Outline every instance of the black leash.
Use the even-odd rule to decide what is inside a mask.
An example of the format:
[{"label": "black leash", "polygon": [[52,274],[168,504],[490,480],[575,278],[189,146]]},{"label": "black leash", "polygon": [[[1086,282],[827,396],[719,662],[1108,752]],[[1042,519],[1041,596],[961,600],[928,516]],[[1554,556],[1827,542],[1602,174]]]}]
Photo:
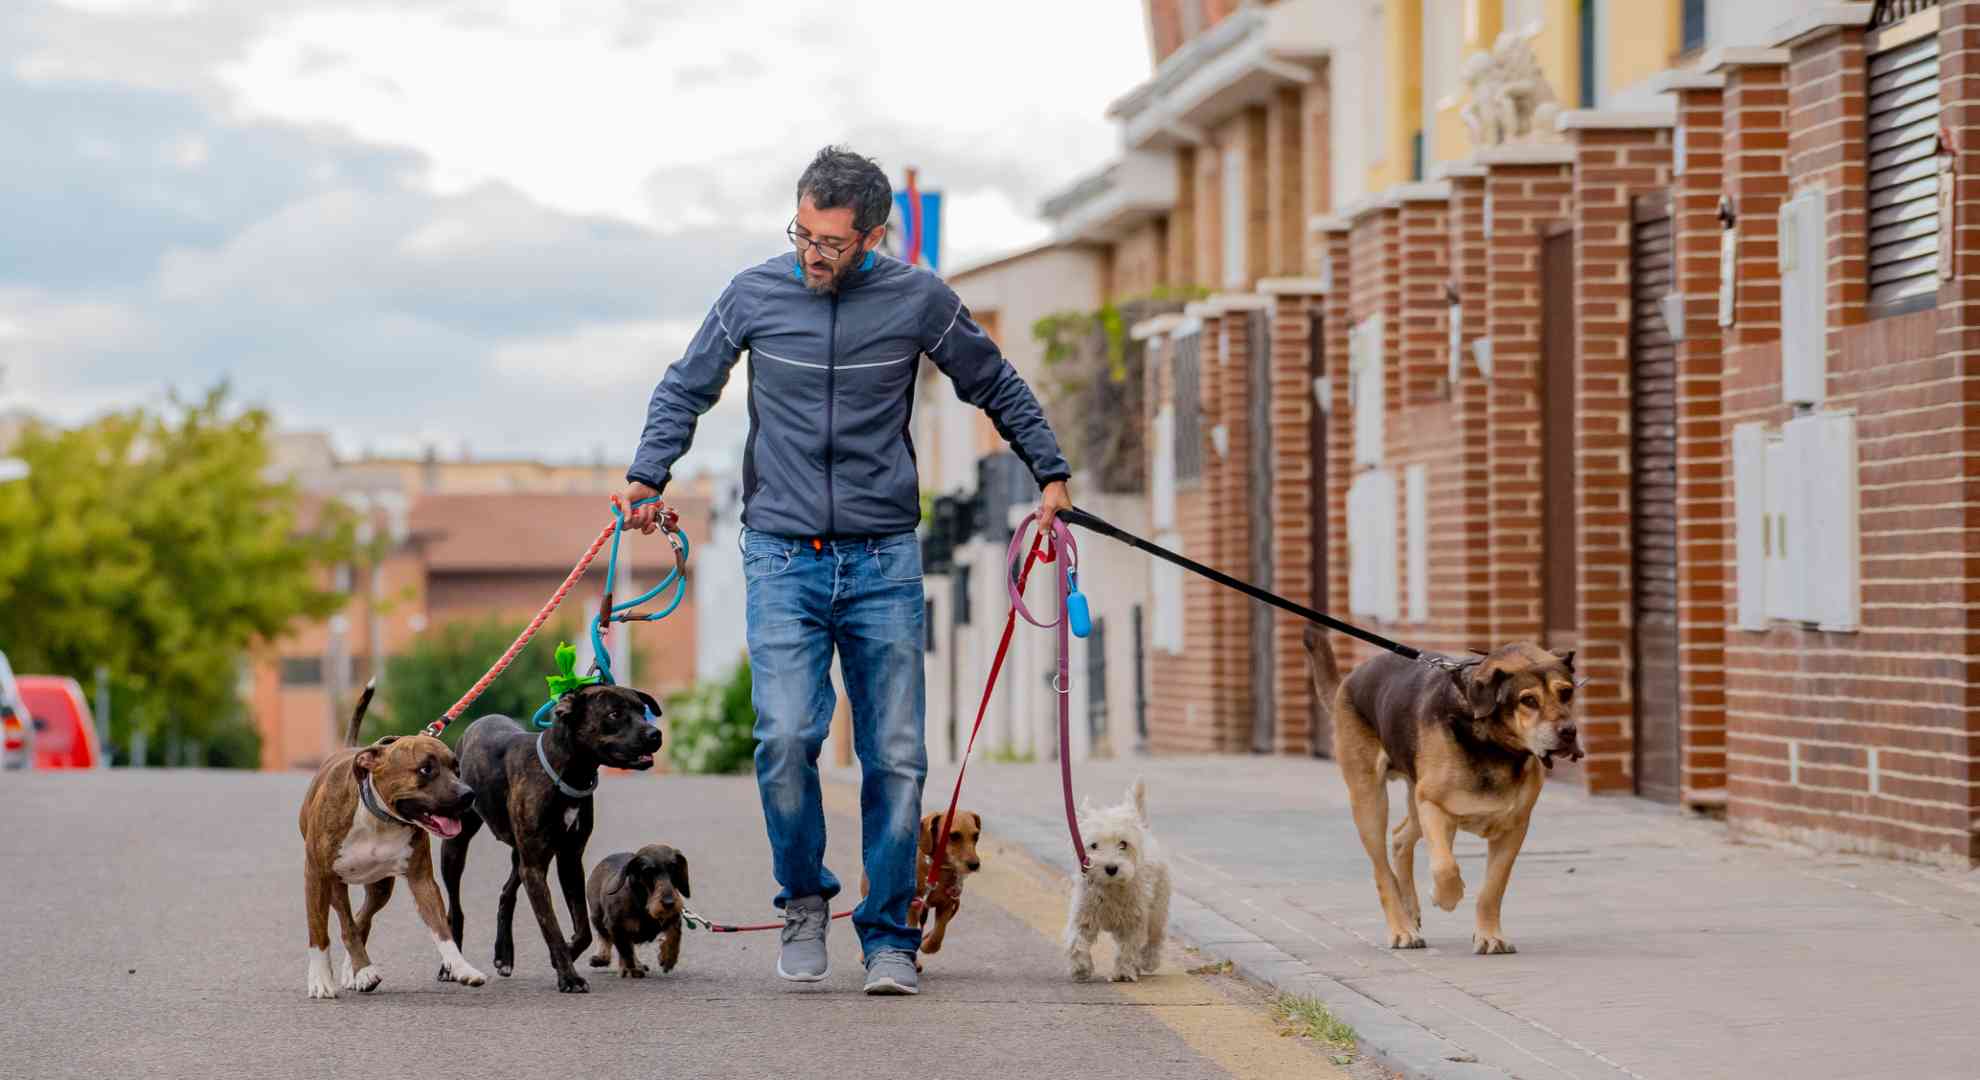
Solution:
[{"label": "black leash", "polygon": [[1428,655],[1415,648],[1337,619],[1324,613],[1230,576],[1128,532],[1086,511],[1076,508],[1069,508],[1058,512],[1061,519],[1146,552],[1214,582],[1318,625],[1357,639],[1410,660],[1424,663],[1449,671],[1460,670],[1465,664],[1440,656]]}]

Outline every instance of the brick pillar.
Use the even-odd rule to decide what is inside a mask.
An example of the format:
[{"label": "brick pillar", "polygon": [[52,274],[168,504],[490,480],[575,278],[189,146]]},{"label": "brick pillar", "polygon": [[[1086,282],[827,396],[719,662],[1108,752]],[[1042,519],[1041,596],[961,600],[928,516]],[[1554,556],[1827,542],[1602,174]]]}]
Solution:
[{"label": "brick pillar", "polygon": [[1489,649],[1495,645],[1490,609],[1491,569],[1489,558],[1491,473],[1489,468],[1488,383],[1476,364],[1471,347],[1486,334],[1488,307],[1487,243],[1483,218],[1485,171],[1467,166],[1450,174],[1451,194],[1447,218],[1449,274],[1458,294],[1461,361],[1459,378],[1453,392],[1458,443],[1458,489],[1452,496],[1460,508],[1458,542],[1462,552],[1461,575],[1454,586],[1461,615],[1460,632],[1463,648]]},{"label": "brick pillar", "polygon": [[1721,397],[1722,346],[1717,314],[1721,230],[1716,208],[1723,188],[1723,76],[1700,76],[1676,90],[1684,163],[1673,179],[1672,217],[1677,287],[1685,298],[1684,335],[1676,346],[1677,372],[1679,701],[1682,766],[1681,797],[1686,803],[1724,805],[1726,780],[1725,731],[1725,654],[1732,525],[1726,514],[1730,492],[1730,468]]},{"label": "brick pillar", "polygon": [[1734,202],[1737,255],[1734,326],[1724,342],[1728,349],[1779,340],[1781,291],[1778,258],[1778,213],[1787,192],[1787,118],[1788,94],[1783,54],[1775,53],[1772,62],[1755,61],[1725,68],[1723,161],[1725,190]]},{"label": "brick pillar", "polygon": [[1197,248],[1196,149],[1185,147],[1175,153],[1177,189],[1176,199],[1169,216],[1167,247],[1167,281],[1178,287],[1207,284],[1199,265]]},{"label": "brick pillar", "polygon": [[[1668,186],[1672,135],[1666,126],[1614,126],[1601,114],[1576,113],[1567,118],[1576,158],[1574,174],[1576,343],[1574,369],[1576,407],[1574,420],[1577,640],[1576,670],[1591,680],[1578,695],[1576,712],[1587,757],[1582,774],[1590,792],[1633,792],[1633,602],[1631,492],[1631,336],[1635,303],[1632,273],[1632,209],[1634,196],[1662,191]],[[1642,125],[1640,117],[1615,122]]]},{"label": "brick pillar", "polygon": [[1306,181],[1302,90],[1294,86],[1280,89],[1267,106],[1265,144],[1268,217],[1268,252],[1266,276],[1289,276],[1302,273],[1305,262],[1306,209],[1304,187]]},{"label": "brick pillar", "polygon": [[[1956,209],[1956,234],[1940,238],[1940,260],[1952,260],[1953,280],[1941,278],[1938,300],[1937,352],[1961,372],[1980,369],[1980,0],[1948,0],[1940,8],[1941,122],[1951,132],[1956,150],[1953,198]],[[1964,706],[1968,745],[1980,745],[1980,679],[1968,678]],[[1962,382],[1968,439],[1980,419],[1980,385],[1970,378]],[[1980,655],[1980,610],[1969,605],[1965,618],[1965,656]],[[1976,551],[1980,523],[1968,499],[1965,549],[1969,566]],[[1969,492],[1980,487],[1980,461],[1969,454],[1962,459],[1962,486]],[[1968,817],[1980,821],[1980,776],[1967,775]],[[1969,840],[1968,859],[1980,859],[1980,836]],[[1967,591],[1970,596],[1974,588],[1969,569]]]},{"label": "brick pillar", "polygon": [[1399,201],[1397,220],[1399,343],[1398,356],[1402,394],[1398,404],[1403,409],[1445,401],[1448,396],[1446,285],[1449,279],[1448,184],[1413,185]]},{"label": "brick pillar", "polygon": [[1794,43],[1788,70],[1790,118],[1787,171],[1792,189],[1821,184],[1826,189],[1828,368],[1836,371],[1843,342],[1833,331],[1865,321],[1868,313],[1867,78],[1864,31],[1861,26],[1828,28]]},{"label": "brick pillar", "polygon": [[[1400,539],[1406,536],[1403,519],[1405,501],[1401,496],[1399,456],[1407,451],[1405,425],[1400,422],[1403,382],[1400,342],[1401,286],[1399,215],[1397,205],[1389,204],[1362,211],[1355,219],[1351,230],[1350,327],[1377,315],[1381,316],[1383,369],[1384,443],[1381,468],[1398,472],[1397,522],[1395,535]],[[1406,553],[1400,541],[1392,555],[1397,565],[1397,580],[1406,591]],[[1405,629],[1376,622],[1376,626],[1392,638],[1408,634]],[[1370,467],[1354,463],[1351,455],[1349,479]],[[1345,367],[1340,389],[1346,390]]]},{"label": "brick pillar", "polygon": [[[1324,583],[1314,582],[1312,517],[1316,499],[1324,499],[1324,479],[1311,455],[1310,430],[1317,409],[1309,369],[1313,312],[1325,302],[1320,282],[1308,279],[1271,279],[1260,283],[1260,290],[1273,298],[1274,312],[1271,324],[1272,559],[1274,592],[1325,610]],[[1303,755],[1311,750],[1312,687],[1302,641],[1304,623],[1286,616],[1276,616],[1270,645],[1274,659],[1275,751]]]},{"label": "brick pillar", "polygon": [[[1353,274],[1351,235],[1348,222],[1332,218],[1319,225],[1315,234],[1315,253],[1325,291],[1322,301],[1324,317],[1324,365],[1330,401],[1326,432],[1327,572],[1322,610],[1341,618],[1349,617],[1349,590],[1346,497],[1353,473],[1352,406],[1348,393],[1348,337],[1352,322],[1351,298]],[[1331,645],[1344,672],[1358,660],[1359,643],[1340,635],[1332,635]]]},{"label": "brick pillar", "polygon": [[1492,641],[1537,640],[1542,632],[1543,492],[1541,409],[1538,382],[1541,359],[1542,310],[1541,230],[1571,214],[1571,158],[1567,152],[1541,147],[1511,147],[1482,152],[1479,160],[1487,166],[1485,216],[1487,223],[1487,335],[1491,341],[1492,369],[1487,407],[1490,488],[1488,554],[1491,569]]}]

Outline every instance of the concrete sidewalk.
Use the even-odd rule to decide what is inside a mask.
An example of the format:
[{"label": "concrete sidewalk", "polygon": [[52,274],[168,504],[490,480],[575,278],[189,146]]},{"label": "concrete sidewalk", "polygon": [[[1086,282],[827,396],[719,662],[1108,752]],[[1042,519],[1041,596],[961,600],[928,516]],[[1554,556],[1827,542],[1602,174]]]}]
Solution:
[{"label": "concrete sidewalk", "polygon": [[[1074,773],[1077,792],[1099,803],[1116,801],[1135,774],[1146,776],[1153,822],[1172,863],[1178,890],[1174,927],[1187,942],[1235,961],[1247,976],[1327,1001],[1379,1059],[1414,1075],[1559,1077],[1972,1077],[1980,1072],[1980,878],[1865,858],[1829,857],[1735,841],[1721,825],[1633,799],[1593,799],[1555,785],[1546,790],[1508,892],[1503,920],[1517,955],[1478,957],[1470,952],[1473,900],[1483,874],[1484,844],[1464,835],[1458,849],[1468,894],[1453,914],[1424,902],[1426,951],[1394,952],[1380,945],[1384,927],[1367,861],[1353,830],[1337,768],[1325,760],[1236,757],[1133,759],[1082,764]],[[1055,764],[973,765],[962,802],[986,816],[986,834],[1013,841],[1056,865],[1071,864]],[[928,803],[946,802],[954,771],[938,769],[928,784]],[[1392,823],[1400,813],[1400,785],[1391,788]],[[1426,854],[1419,854],[1419,884],[1427,888]]]}]

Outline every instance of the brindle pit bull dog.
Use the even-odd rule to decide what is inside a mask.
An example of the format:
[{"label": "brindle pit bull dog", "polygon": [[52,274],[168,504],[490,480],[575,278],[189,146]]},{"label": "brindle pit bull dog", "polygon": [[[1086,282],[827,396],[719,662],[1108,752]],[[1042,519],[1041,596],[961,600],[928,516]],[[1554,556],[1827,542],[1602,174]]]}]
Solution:
[{"label": "brindle pit bull dog", "polygon": [[652,844],[633,852],[622,852],[605,857],[594,867],[586,887],[590,919],[599,936],[598,951],[588,962],[593,968],[608,966],[616,949],[621,978],[644,978],[650,969],[636,960],[635,946],[661,938],[658,958],[663,973],[671,972],[678,962],[682,933],[683,899],[691,897],[687,858],[668,844]]},{"label": "brindle pit bull dog", "polygon": [[[1488,841],[1488,866],[1476,907],[1475,954],[1515,953],[1500,927],[1501,903],[1543,782],[1556,754],[1582,758],[1570,706],[1576,686],[1572,651],[1552,652],[1529,642],[1506,645],[1452,672],[1383,652],[1362,663],[1342,682],[1332,651],[1316,629],[1308,627],[1305,637],[1318,702],[1332,710],[1335,756],[1342,770],[1359,834],[1372,864],[1392,948],[1422,948],[1421,911],[1414,880],[1414,852],[1418,838],[1428,838],[1435,903],[1453,911],[1465,892],[1452,845],[1459,828]],[[1396,777],[1408,782],[1407,812],[1385,852],[1388,811],[1387,781]]]},{"label": "brindle pit bull dog", "polygon": [[[645,717],[661,715],[657,701],[643,692],[612,685],[588,685],[562,695],[552,711],[552,727],[534,735],[508,716],[488,715],[474,721],[458,742],[462,776],[475,790],[474,804],[462,817],[461,830],[442,844],[442,871],[450,903],[448,919],[454,945],[462,943],[464,923],[460,889],[469,844],[484,822],[512,851],[512,871],[498,902],[494,963],[497,973],[507,978],[514,969],[513,922],[518,887],[525,888],[557,974],[560,993],[585,993],[589,986],[574,968],[573,958],[584,953],[593,940],[586,913],[583,853],[594,824],[593,798],[601,766],[633,770],[649,770],[662,743],[662,731]],[[568,942],[563,938],[547,880],[553,857],[575,932]],[[443,965],[438,977],[446,982],[450,972]]]},{"label": "brindle pit bull dog", "polygon": [[[426,736],[387,737],[360,749],[355,744],[374,688],[368,683],[355,708],[346,742],[354,745],[325,761],[308,789],[298,818],[305,845],[305,899],[309,928],[307,987],[310,998],[337,998],[339,987],[370,993],[382,979],[368,957],[367,944],[374,916],[391,897],[396,875],[407,878],[420,916],[432,933],[448,979],[480,987],[487,978],[464,960],[449,930],[433,873],[428,833],[446,838],[458,834],[475,793],[457,777],[454,754],[438,739]],[[339,918],[345,950],[339,974],[333,978],[329,957],[328,914],[333,907]],[[365,886],[364,907],[352,918],[348,885]]]}]

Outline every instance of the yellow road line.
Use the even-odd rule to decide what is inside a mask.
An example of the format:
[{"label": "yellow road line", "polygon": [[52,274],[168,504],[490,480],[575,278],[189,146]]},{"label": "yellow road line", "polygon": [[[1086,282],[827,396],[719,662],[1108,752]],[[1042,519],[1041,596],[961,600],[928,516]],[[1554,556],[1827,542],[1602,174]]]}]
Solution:
[{"label": "yellow road line", "polygon": [[[1113,993],[1143,1007],[1191,1048],[1220,1067],[1235,1080],[1282,1080],[1287,1077],[1347,1078],[1349,1074],[1300,1040],[1283,1036],[1275,1023],[1257,1007],[1229,996],[1212,980],[1184,972],[1179,949],[1172,941],[1160,971],[1136,983],[1109,983]],[[1043,865],[1021,848],[986,837],[980,844],[984,868],[969,879],[969,897],[988,900],[1053,943],[1060,941],[1065,923],[1068,885],[1064,875]],[[857,819],[856,790],[845,784],[824,784],[826,808],[841,816]],[[1111,970],[1111,940],[1103,937],[1095,952],[1095,968],[1102,973]]]}]

